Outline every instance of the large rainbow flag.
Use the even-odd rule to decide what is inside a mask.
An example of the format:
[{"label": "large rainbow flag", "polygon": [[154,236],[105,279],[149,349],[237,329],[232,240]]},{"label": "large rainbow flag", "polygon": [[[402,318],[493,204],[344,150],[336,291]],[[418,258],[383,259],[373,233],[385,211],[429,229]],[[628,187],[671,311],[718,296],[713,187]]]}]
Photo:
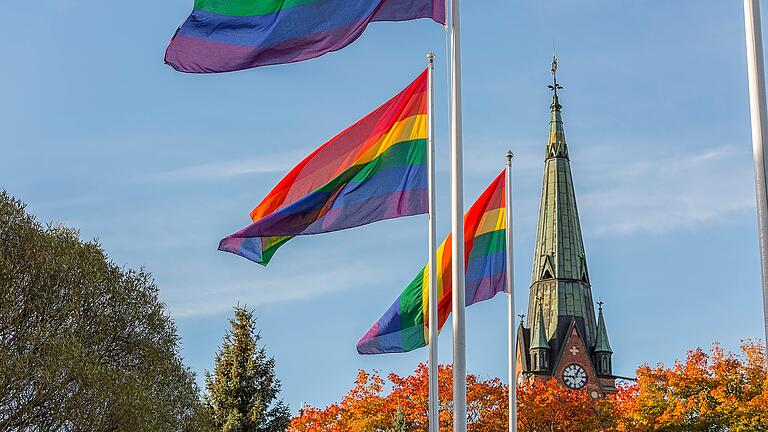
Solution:
[{"label": "large rainbow flag", "polygon": [[381,220],[424,213],[428,213],[427,142],[428,79],[426,70],[400,93],[320,147],[289,172],[250,214],[253,221],[251,225],[223,239],[219,245],[219,250],[234,253],[263,265],[268,263],[277,249],[294,236],[330,232],[363,225]]},{"label": "large rainbow flag", "polygon": [[167,48],[165,62],[178,71],[193,73],[209,73],[233,71],[268,65],[295,62],[310,59],[345,47],[358,38],[370,22],[381,21],[403,21],[421,18],[430,18],[438,23],[445,24],[445,0],[195,0],[193,12],[177,31]]},{"label": "large rainbow flag", "polygon": [[[506,235],[505,172],[501,172],[465,214],[465,290],[467,306],[492,298],[499,292],[508,291],[506,277]],[[384,314],[358,342],[357,349],[360,354],[376,354],[407,352],[428,345],[429,311],[428,307],[429,267],[425,266]],[[451,286],[451,234],[439,247],[437,253],[438,323],[440,330],[451,312],[452,291]]]}]

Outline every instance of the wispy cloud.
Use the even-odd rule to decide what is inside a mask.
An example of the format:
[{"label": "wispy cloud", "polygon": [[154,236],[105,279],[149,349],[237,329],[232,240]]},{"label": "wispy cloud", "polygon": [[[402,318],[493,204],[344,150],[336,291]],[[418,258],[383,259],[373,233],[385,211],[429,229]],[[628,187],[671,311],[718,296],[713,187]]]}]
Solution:
[{"label": "wispy cloud", "polygon": [[309,271],[287,277],[263,279],[258,281],[220,282],[208,284],[212,288],[194,287],[176,291],[165,289],[171,292],[166,300],[173,315],[178,318],[211,315],[228,310],[238,302],[253,307],[268,304],[308,300],[323,295],[355,288],[360,286],[360,281],[374,273],[374,268],[357,267],[321,272]]},{"label": "wispy cloud", "polygon": [[199,164],[147,175],[142,180],[149,181],[166,181],[170,182],[199,181],[211,181],[220,180],[247,175],[281,172],[286,171],[296,164],[302,158],[302,153],[297,151],[268,155],[255,159],[242,159]]},{"label": "wispy cloud", "polygon": [[624,235],[642,233],[663,233],[680,229],[687,229],[707,223],[720,223],[741,212],[750,211],[754,206],[754,195],[749,158],[749,149],[727,145],[719,147],[703,149],[696,153],[681,154],[677,152],[639,160],[612,151],[590,157],[591,162],[581,171],[586,171],[589,190],[578,195],[582,214],[589,214],[585,228],[599,234],[612,235]]}]

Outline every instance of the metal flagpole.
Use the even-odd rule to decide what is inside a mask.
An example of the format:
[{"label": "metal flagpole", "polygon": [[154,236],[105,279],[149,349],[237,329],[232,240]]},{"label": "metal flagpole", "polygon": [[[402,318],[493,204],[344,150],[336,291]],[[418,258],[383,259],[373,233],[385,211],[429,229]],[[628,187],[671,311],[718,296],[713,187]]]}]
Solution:
[{"label": "metal flagpole", "polygon": [[429,400],[428,415],[430,432],[439,432],[439,406],[438,383],[438,342],[437,283],[436,258],[437,250],[436,239],[435,182],[435,156],[434,133],[434,86],[433,75],[435,54],[430,51],[427,56],[428,60],[428,138],[429,214],[429,292],[428,296],[429,304]]},{"label": "metal flagpole", "polygon": [[759,239],[762,276],[762,286],[764,305],[764,321],[766,337],[766,345],[768,346],[768,202],[768,180],[765,175],[768,170],[768,161],[764,152],[763,145],[766,140],[766,128],[768,124],[768,119],[766,109],[766,93],[759,0],[744,0],[747,57],[748,63],[749,87],[754,161],[758,216]]},{"label": "metal flagpole", "polygon": [[451,185],[452,261],[452,289],[453,341],[453,352],[454,432],[467,432],[466,404],[466,352],[465,329],[465,287],[464,254],[463,193],[462,128],[460,30],[460,0],[451,0],[450,40],[451,58],[450,94],[451,106]]},{"label": "metal flagpole", "polygon": [[506,238],[507,246],[506,250],[507,284],[509,290],[508,297],[508,360],[509,382],[509,432],[516,432],[517,428],[516,397],[516,353],[517,351],[515,321],[514,317],[515,311],[514,272],[513,234],[512,175],[512,160],[514,156],[512,152],[508,151],[506,155],[507,160],[506,165]]}]

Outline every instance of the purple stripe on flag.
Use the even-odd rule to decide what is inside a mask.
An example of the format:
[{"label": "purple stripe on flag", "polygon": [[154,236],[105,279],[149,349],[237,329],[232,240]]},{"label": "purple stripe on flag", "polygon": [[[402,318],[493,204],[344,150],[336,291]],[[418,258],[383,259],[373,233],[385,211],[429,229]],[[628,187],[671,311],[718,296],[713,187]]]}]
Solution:
[{"label": "purple stripe on flag", "polygon": [[445,23],[444,0],[371,0],[351,2],[344,0],[324,0],[262,16],[235,17],[225,16],[201,10],[194,11],[177,32],[167,48],[165,62],[180,72],[201,73],[227,72],[261,66],[294,62],[310,59],[345,47],[357,39],[371,21],[404,21],[428,17],[441,24]]},{"label": "purple stripe on flag", "polygon": [[507,284],[505,271],[501,273],[493,274],[473,283],[467,281],[465,287],[465,298],[467,299],[466,304],[467,306],[490,299],[500,292],[506,292],[507,290],[506,286]]}]

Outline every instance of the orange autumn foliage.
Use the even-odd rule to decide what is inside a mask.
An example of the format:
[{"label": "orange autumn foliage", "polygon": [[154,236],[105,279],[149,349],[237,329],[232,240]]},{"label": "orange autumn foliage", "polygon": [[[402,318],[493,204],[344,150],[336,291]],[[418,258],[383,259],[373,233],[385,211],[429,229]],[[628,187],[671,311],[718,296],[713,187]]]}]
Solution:
[{"label": "orange autumn foliage", "polygon": [[701,431],[753,432],[768,431],[768,369],[766,365],[765,346],[758,342],[744,341],[739,354],[727,353],[716,343],[708,353],[700,349],[690,350],[684,362],[676,362],[674,366],[668,369],[661,365],[654,367],[643,365],[637,371],[637,380],[634,384],[621,388],[619,393],[607,403],[612,405],[616,432],[635,432],[658,431],[674,432]]},{"label": "orange autumn foliage", "polygon": [[525,432],[545,431],[550,432],[583,432],[607,430],[610,424],[611,412],[606,412],[601,404],[597,403],[584,391],[575,391],[567,388],[554,379],[543,383],[525,384],[519,387],[517,392],[518,420],[518,431]]},{"label": "orange autumn foliage", "polygon": [[[740,354],[727,353],[716,343],[708,353],[700,349],[690,351],[684,362],[677,362],[672,368],[641,366],[637,371],[637,382],[619,387],[619,392],[603,400],[594,401],[586,392],[570,390],[551,380],[545,383],[527,384],[518,387],[518,432],[582,432],[595,431],[618,432],[683,432],[693,431],[768,432],[768,371],[763,344],[747,341],[742,345]],[[379,374],[359,371],[355,385],[340,401],[325,408],[305,407],[291,422],[288,432],[427,432],[427,367],[422,363],[412,375],[403,377],[391,373],[384,379]],[[468,430],[472,432],[507,432],[507,387],[497,378],[482,380],[473,374],[467,377]],[[452,372],[450,366],[441,366],[439,373],[440,411],[441,432],[452,431]]]},{"label": "orange autumn foliage", "polygon": [[[305,407],[292,421],[288,431],[295,432],[343,431],[348,432],[426,432],[428,428],[427,410],[428,398],[428,370],[426,365],[420,364],[413,375],[403,377],[391,373],[384,379],[378,374],[359,371],[355,386],[340,401],[325,408]],[[590,398],[586,394],[566,389],[553,382],[547,384],[523,386],[517,390],[520,403],[520,432],[535,431],[541,425],[547,425],[547,431],[582,431],[593,430],[581,426],[598,424]],[[497,378],[482,380],[471,374],[467,378],[467,396],[468,430],[478,432],[506,432],[508,428],[508,387]],[[440,418],[441,432],[451,432],[453,424],[452,399],[452,370],[450,366],[439,366]],[[565,420],[566,429],[556,426]],[[385,395],[384,389],[391,386],[391,391]]]},{"label": "orange autumn foliage", "polygon": [[[402,377],[391,372],[385,381],[379,374],[359,371],[355,386],[339,402],[323,409],[306,406],[292,421],[288,431],[295,432],[342,431],[347,432],[392,431],[427,431],[428,425],[427,411],[428,399],[428,367],[424,364],[420,364],[413,375]],[[507,388],[499,379],[481,380],[470,374],[467,378],[467,408],[471,431],[503,432],[507,430]],[[452,370],[450,366],[440,366],[438,376],[440,399],[440,413],[441,431],[452,431]],[[391,392],[384,394],[384,387],[391,387]]]}]

